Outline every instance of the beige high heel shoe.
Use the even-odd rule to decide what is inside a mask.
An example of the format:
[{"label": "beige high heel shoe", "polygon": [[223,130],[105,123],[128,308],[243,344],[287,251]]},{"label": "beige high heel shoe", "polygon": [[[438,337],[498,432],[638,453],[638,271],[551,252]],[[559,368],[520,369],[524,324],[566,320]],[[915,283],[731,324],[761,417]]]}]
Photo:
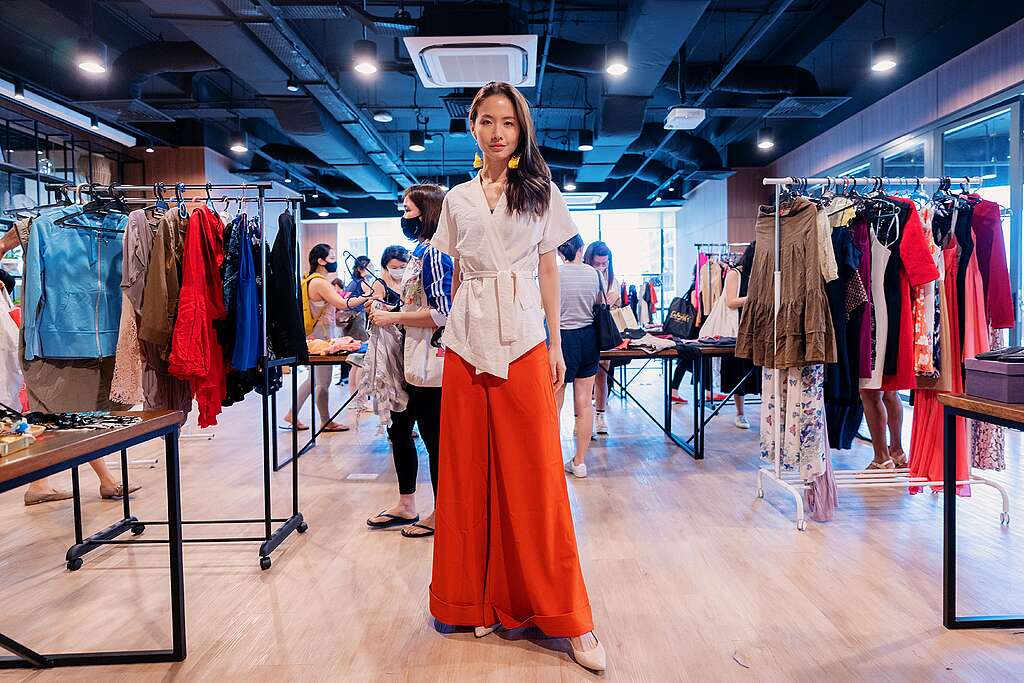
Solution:
[{"label": "beige high heel shoe", "polygon": [[498,623],[491,626],[478,626],[474,628],[474,634],[476,638],[482,638],[492,633],[502,626]]},{"label": "beige high heel shoe", "polygon": [[597,643],[595,647],[587,650],[578,650],[575,646],[571,637],[569,643],[572,650],[572,655],[577,664],[585,668],[593,671],[602,672],[606,670],[606,652],[596,635],[591,632],[594,638]]}]

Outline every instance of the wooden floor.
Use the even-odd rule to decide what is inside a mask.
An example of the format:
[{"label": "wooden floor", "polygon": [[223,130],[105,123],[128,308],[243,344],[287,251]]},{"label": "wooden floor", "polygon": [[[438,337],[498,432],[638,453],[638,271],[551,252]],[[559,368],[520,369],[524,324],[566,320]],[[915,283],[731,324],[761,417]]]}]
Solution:
[{"label": "wooden floor", "polygon": [[[670,445],[639,411],[615,401],[609,411],[612,434],[593,449],[588,479],[568,482],[582,558],[599,635],[607,648],[610,665],[604,679],[618,681],[829,681],[1024,680],[1024,635],[1010,631],[948,632],[941,625],[941,497],[893,490],[842,494],[835,521],[795,531],[790,500],[774,489],[761,502],[753,496],[758,432],[736,430],[730,406],[709,432],[706,461],[698,463]],[[363,417],[354,433],[327,436],[301,462],[302,507],[311,529],[286,541],[268,572],[258,570],[256,545],[186,546],[188,659],[181,664],[0,674],[0,680],[225,681],[557,681],[599,679],[570,662],[563,643],[530,633],[476,640],[471,633],[438,634],[426,609],[432,542],[367,530],[363,520],[394,501],[397,487],[388,447],[373,417]],[[71,506],[60,504],[24,508],[19,490],[0,496],[0,631],[39,650],[155,648],[169,644],[166,548],[108,548],[90,555],[81,571],[67,574],[62,559],[72,536]],[[258,397],[226,410],[212,440],[187,440],[182,447],[183,508],[186,518],[261,515]],[[997,494],[983,487],[961,503],[961,611],[1024,611],[1024,513],[1008,528],[999,527]],[[164,516],[163,470],[136,467],[131,474],[145,485],[132,504],[142,517]],[[95,477],[84,471],[86,525],[95,531],[117,519],[120,505],[98,500]],[[1011,487],[1014,511],[1024,509],[1019,437],[1010,438],[1010,471],[997,475]],[[836,467],[860,467],[871,458],[865,446],[835,457]],[[634,385],[657,408],[660,377],[652,372]],[[287,512],[289,472],[275,474],[277,512]],[[423,484],[419,501],[429,510],[430,486]],[[137,459],[159,450],[140,447],[130,452]],[[348,478],[360,474],[380,475],[375,479]]]}]

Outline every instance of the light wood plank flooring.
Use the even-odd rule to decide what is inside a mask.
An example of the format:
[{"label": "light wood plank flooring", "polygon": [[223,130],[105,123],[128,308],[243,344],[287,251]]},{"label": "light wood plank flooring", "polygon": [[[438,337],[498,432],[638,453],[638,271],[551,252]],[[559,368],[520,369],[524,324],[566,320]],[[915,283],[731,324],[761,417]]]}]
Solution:
[{"label": "light wood plank flooring", "polygon": [[[790,500],[772,488],[764,501],[754,499],[757,434],[732,427],[733,408],[728,406],[709,432],[706,462],[697,463],[670,445],[637,409],[613,400],[609,415],[612,434],[594,446],[587,480],[570,480],[569,488],[595,620],[611,661],[606,681],[833,681],[1024,680],[1024,636],[1008,631],[948,632],[941,625],[941,498],[929,493],[912,497],[900,491],[843,492],[835,521],[795,531]],[[186,545],[188,659],[181,664],[0,674],[0,681],[42,680],[166,681],[568,681],[597,679],[569,661],[563,643],[530,633],[476,640],[471,633],[440,635],[426,610],[432,542],[366,530],[363,520],[395,500],[397,488],[387,442],[377,431],[376,419],[366,415],[351,434],[326,436],[301,462],[302,509],[311,526],[309,533],[286,540],[268,573],[258,570],[256,545]],[[80,572],[66,573],[62,558],[73,536],[70,504],[22,507],[21,491],[0,495],[0,630],[39,650],[167,647],[169,634],[165,548],[110,548],[91,554]],[[213,439],[182,442],[183,507],[186,518],[261,514],[258,396],[243,404],[227,409]],[[961,610],[1024,613],[1024,513],[1007,529],[998,524],[998,495],[982,487],[961,504]],[[141,517],[165,517],[162,467],[133,467],[131,475],[145,485],[132,504]],[[85,468],[86,526],[95,531],[117,518],[120,504],[98,500],[95,477]],[[1010,471],[997,475],[1012,488],[1014,511],[1024,502],[1019,437],[1008,439]],[[659,412],[660,377],[650,372],[633,386]],[[288,509],[289,472],[275,474],[275,505],[281,515]],[[836,456],[836,467],[860,467],[870,459],[868,448]],[[423,512],[431,505],[424,455],[420,475]],[[162,453],[156,446],[131,451],[137,459]],[[347,480],[347,476],[379,474],[376,480]]]}]

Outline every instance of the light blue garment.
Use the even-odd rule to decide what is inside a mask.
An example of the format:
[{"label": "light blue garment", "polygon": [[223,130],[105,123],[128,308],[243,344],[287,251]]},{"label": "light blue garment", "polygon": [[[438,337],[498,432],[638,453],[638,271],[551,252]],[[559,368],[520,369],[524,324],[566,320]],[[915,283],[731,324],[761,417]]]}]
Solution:
[{"label": "light blue garment", "polygon": [[[79,212],[81,207],[70,206],[44,212],[32,222],[25,259],[24,298],[23,311],[26,361],[41,358],[66,359],[101,358],[115,355],[120,321],[123,235],[57,225],[56,220]],[[73,218],[74,223],[124,231],[128,217],[122,213],[97,216],[85,214]]]}]

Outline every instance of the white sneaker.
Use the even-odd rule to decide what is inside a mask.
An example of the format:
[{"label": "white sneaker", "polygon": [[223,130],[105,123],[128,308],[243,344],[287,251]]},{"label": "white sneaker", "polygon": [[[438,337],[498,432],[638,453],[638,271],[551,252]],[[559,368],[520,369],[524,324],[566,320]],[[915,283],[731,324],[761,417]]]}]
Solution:
[{"label": "white sneaker", "polygon": [[750,429],[750,423],[744,415],[737,415],[734,420],[734,424],[737,428],[742,429]]},{"label": "white sneaker", "polygon": [[607,426],[604,412],[596,412],[594,424],[596,434],[605,435],[609,434]]},{"label": "white sneaker", "polygon": [[575,464],[573,460],[571,460],[565,463],[565,471],[572,474],[578,478],[587,478],[587,468],[585,463],[579,465]]}]

